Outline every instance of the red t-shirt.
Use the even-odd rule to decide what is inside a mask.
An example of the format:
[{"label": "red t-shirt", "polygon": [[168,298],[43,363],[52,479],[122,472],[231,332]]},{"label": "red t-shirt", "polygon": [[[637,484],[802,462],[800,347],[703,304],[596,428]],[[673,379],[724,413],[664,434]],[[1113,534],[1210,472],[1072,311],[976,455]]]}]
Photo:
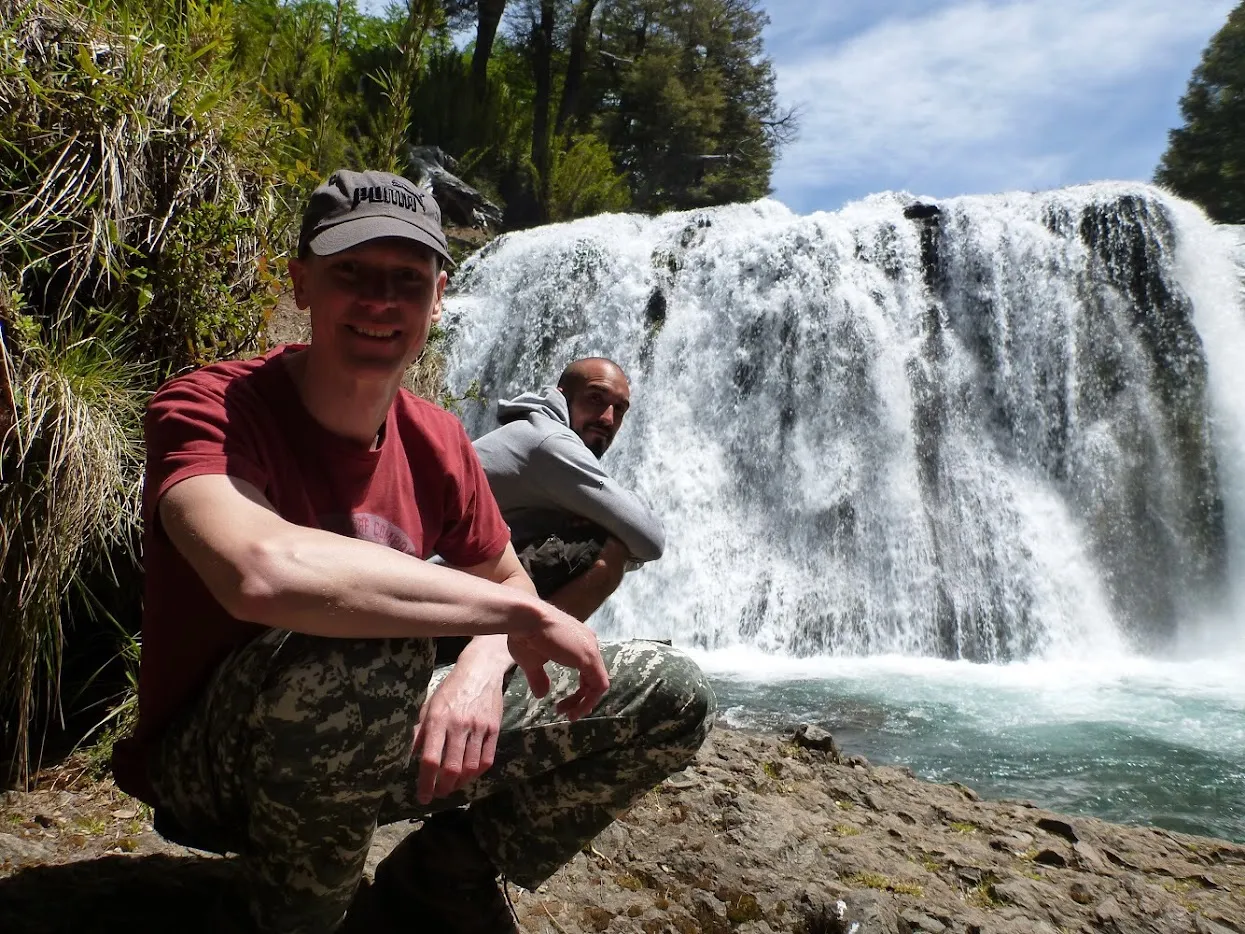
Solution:
[{"label": "red t-shirt", "polygon": [[226,474],[256,486],[286,521],[384,544],[423,560],[436,553],[455,566],[472,566],[499,555],[510,536],[463,426],[449,413],[403,390],[391,406],[377,450],[329,432],[306,411],[281,356],[300,347],[286,346],[254,359],[212,365],[166,383],[149,402],[145,422],[147,458],[143,498],[145,595],[139,687],[139,721],[133,738],[118,744],[113,765],[119,787],[150,802],[145,755],[175,715],[195,699],[216,667],[231,651],[255,638],[264,627],[230,617],[171,543],[160,524],[156,507],[165,493],[180,481],[199,475]]}]

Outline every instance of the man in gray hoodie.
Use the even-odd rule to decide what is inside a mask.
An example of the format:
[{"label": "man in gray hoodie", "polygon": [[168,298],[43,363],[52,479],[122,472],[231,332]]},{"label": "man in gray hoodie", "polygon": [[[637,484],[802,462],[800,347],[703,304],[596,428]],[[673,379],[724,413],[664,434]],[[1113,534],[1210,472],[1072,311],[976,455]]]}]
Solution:
[{"label": "man in gray hoodie", "polygon": [[595,357],[575,361],[564,370],[556,386],[498,402],[500,427],[473,443],[511,534],[514,547],[542,597],[583,621],[619,586],[625,570],[660,557],[665,544],[662,520],[633,493],[616,482],[598,463],[616,435],[630,406],[630,388],[623,370],[611,360]]}]

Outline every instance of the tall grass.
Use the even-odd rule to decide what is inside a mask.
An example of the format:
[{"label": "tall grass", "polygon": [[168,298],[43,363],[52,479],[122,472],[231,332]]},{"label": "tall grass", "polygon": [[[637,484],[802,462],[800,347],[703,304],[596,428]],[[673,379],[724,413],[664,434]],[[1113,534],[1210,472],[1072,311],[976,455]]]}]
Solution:
[{"label": "tall grass", "polygon": [[[289,128],[274,125],[254,89],[243,86],[230,68],[230,3],[217,0],[181,0],[175,5],[140,2],[65,4],[42,0],[0,0],[0,346],[14,401],[0,447],[0,716],[9,757],[9,778],[26,782],[37,764],[39,725],[58,715],[60,674],[65,644],[64,606],[93,570],[112,561],[133,562],[141,463],[141,406],[158,381],[184,368],[255,348],[276,293],[268,229],[290,230],[289,209],[279,196]],[[94,599],[106,614],[107,598]]]},{"label": "tall grass", "polygon": [[[0,672],[4,673],[2,688],[16,727],[16,737],[56,711],[65,636],[60,609],[84,562],[127,557],[135,536],[142,455],[141,432],[142,393],[136,365],[120,360],[102,339],[85,337],[55,348],[32,346],[14,361],[21,376],[14,388],[18,418],[6,447],[0,490],[0,565],[6,585],[0,593]],[[25,781],[32,768],[32,752],[28,741],[15,744],[11,776]]]}]

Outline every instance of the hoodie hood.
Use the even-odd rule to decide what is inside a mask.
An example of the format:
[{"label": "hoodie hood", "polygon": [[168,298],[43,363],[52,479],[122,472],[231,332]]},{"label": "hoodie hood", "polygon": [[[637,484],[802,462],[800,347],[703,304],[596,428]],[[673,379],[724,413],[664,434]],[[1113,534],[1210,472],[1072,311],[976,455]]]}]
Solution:
[{"label": "hoodie hood", "polygon": [[570,427],[569,411],[565,397],[556,387],[548,386],[537,392],[526,392],[510,400],[501,399],[498,403],[498,421],[503,424],[538,414],[552,419],[564,426]]}]

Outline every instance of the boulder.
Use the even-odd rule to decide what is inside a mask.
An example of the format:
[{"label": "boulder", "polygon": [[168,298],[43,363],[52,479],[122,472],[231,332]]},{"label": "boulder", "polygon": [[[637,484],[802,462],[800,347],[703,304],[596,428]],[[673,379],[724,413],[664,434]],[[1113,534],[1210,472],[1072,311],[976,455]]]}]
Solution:
[{"label": "boulder", "polygon": [[490,230],[499,229],[502,219],[502,210],[481,193],[461,180],[454,172],[457,168],[457,162],[439,146],[407,146],[408,177],[417,184],[431,190],[442,211],[444,225]]}]

